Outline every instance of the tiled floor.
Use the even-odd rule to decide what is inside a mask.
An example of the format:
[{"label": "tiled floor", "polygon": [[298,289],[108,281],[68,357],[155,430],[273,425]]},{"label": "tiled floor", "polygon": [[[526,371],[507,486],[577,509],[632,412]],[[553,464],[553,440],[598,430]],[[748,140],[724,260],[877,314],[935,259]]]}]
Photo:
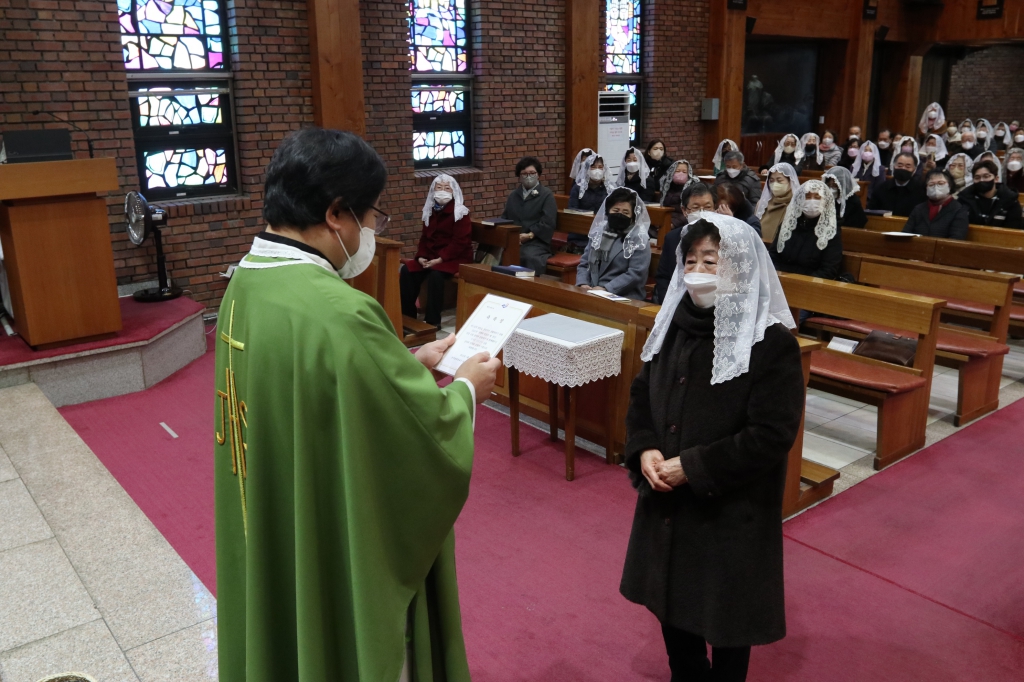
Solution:
[{"label": "tiled floor", "polygon": [[0,679],[4,682],[34,682],[47,675],[72,671],[86,672],[101,682],[176,680],[182,682],[216,679],[216,601],[104,467],[33,383],[0,390]]},{"label": "tiled floor", "polygon": [[[102,682],[188,682],[217,679],[216,601],[34,384],[0,390],[0,682],[35,682],[46,675],[71,671],[84,671]],[[877,413],[874,407],[812,390],[807,398],[804,457],[840,469],[837,494],[871,476]],[[927,441],[929,445],[955,432],[951,417],[956,395],[957,372],[939,368],[934,379]],[[1024,342],[1014,342],[1005,364],[1001,402],[1004,406],[1024,396]],[[440,337],[454,330],[454,316],[444,317]],[[603,454],[601,446],[578,440],[579,447]],[[547,425],[526,419],[545,431]]]}]

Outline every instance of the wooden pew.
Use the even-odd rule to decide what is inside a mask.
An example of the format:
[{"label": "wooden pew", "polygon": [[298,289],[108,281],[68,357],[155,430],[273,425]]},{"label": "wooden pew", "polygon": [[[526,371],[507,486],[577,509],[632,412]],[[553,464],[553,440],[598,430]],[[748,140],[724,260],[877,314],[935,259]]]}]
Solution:
[{"label": "wooden pew", "polygon": [[[630,385],[642,365],[640,353],[653,323],[653,317],[640,317],[640,311],[650,305],[641,301],[616,302],[586,293],[578,288],[550,279],[518,278],[494,272],[482,265],[461,265],[459,275],[457,329],[461,326],[485,295],[489,293],[530,303],[533,307],[530,316],[557,313],[624,331],[620,376],[585,385],[579,389],[580,401],[577,416],[577,434],[596,443],[604,443],[608,434],[614,443],[613,462],[625,444],[625,418],[628,407]],[[520,374],[519,389],[521,412],[548,422],[548,389],[544,381]],[[508,383],[507,370],[502,370],[492,398],[503,404],[508,405]],[[609,399],[615,401],[614,418],[610,424],[606,417]]]},{"label": "wooden pew", "polygon": [[375,254],[370,266],[358,276],[348,281],[350,285],[376,299],[384,309],[397,334],[407,346],[418,346],[436,339],[436,329],[432,326],[420,321],[402,316],[399,277],[401,262],[400,254],[403,244],[397,241],[377,236]]},{"label": "wooden pew", "polygon": [[826,349],[812,353],[810,386],[824,391],[878,406],[878,422],[874,467],[879,470],[924,446],[939,317],[945,301],[908,294],[899,294],[857,285],[786,273],[779,274],[790,307],[900,330],[918,338],[914,367],[909,368]]},{"label": "wooden pew", "polygon": [[[990,333],[975,332],[959,327],[940,325],[936,342],[936,363],[958,370],[959,381],[955,425],[960,426],[997,409],[1003,360],[1009,349],[1006,343],[1013,288],[1018,276],[928,264],[868,255],[846,254],[844,258],[844,270],[852,273],[861,284],[897,291],[906,291],[926,296],[947,299],[947,306],[956,300],[988,307],[994,311],[990,321]],[[855,321],[812,317],[807,323],[827,333],[860,339],[877,326]]]},{"label": "wooden pew", "polygon": [[[1024,230],[976,225],[969,225],[967,241],[972,242],[1019,249],[1024,248]],[[887,217],[873,215],[869,215],[865,229],[875,232],[902,232],[907,221],[906,217],[894,216]]]},{"label": "wooden pew", "polygon": [[520,245],[519,238],[519,225],[506,224],[494,226],[484,225],[475,219],[472,223],[472,240],[478,243],[503,249],[501,261],[502,265],[519,265],[520,261],[519,250]]},{"label": "wooden pew", "polygon": [[[674,209],[669,207],[665,207],[655,204],[647,204],[646,207],[651,221],[651,225],[659,227],[658,243],[661,244],[665,234],[671,229],[671,216]],[[568,195],[555,194],[556,204],[560,214],[568,207]],[[593,216],[583,216],[592,222]],[[556,228],[556,231],[565,231],[560,228]],[[589,222],[588,224],[588,234],[589,232]]]}]

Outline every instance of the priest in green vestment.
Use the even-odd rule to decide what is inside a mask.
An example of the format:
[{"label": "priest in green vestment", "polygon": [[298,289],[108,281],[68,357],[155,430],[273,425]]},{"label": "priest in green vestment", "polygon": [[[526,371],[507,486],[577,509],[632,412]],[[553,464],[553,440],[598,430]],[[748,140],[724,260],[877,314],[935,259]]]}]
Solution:
[{"label": "priest in green vestment", "polygon": [[215,451],[219,670],[222,682],[458,682],[469,681],[455,574],[453,525],[467,498],[473,453],[473,422],[477,402],[489,397],[500,362],[481,354],[465,362],[450,385],[439,389],[431,372],[452,338],[424,346],[414,356],[402,345],[379,303],[344,282],[366,268],[373,258],[375,226],[386,225],[387,217],[377,204],[387,178],[384,163],[367,143],[350,133],[308,127],[283,141],[267,168],[264,207],[267,226],[235,271],[220,307],[216,350]]}]

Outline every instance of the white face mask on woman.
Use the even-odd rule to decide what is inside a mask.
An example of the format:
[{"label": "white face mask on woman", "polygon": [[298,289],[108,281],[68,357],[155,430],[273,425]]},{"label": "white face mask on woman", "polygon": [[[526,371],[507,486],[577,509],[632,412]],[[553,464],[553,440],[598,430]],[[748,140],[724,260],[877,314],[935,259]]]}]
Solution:
[{"label": "white face mask on woman", "polygon": [[634,161],[632,162],[627,162],[625,165],[627,171],[631,173],[635,173],[639,170],[640,166],[639,162]]},{"label": "white face mask on woman", "polygon": [[802,210],[803,215],[810,218],[817,217],[821,214],[821,200],[817,199],[809,199],[804,201],[804,206]]},{"label": "white face mask on woman", "polygon": [[692,272],[683,274],[683,282],[695,305],[701,308],[709,308],[715,305],[718,281],[717,275],[705,273]]},{"label": "white face mask on woman", "polygon": [[600,182],[604,179],[605,171],[602,169],[591,168],[588,173],[589,179],[596,182]]},{"label": "white face mask on woman", "polygon": [[446,191],[443,190],[439,191],[434,191],[434,197],[435,201],[440,205],[445,205],[451,201],[453,197],[453,193]]},{"label": "white face mask on woman", "polygon": [[781,182],[774,182],[770,183],[770,190],[774,196],[779,197],[783,196],[789,191],[790,187],[789,183],[779,181]]},{"label": "white face mask on woman", "polygon": [[[363,273],[372,262],[375,252],[375,231],[371,227],[360,226],[360,243],[355,254],[349,254],[338,232],[334,232],[347,258],[345,263],[337,272],[342,279],[351,279]],[[360,224],[354,212],[350,209],[354,219]]]},{"label": "white face mask on woman", "polygon": [[1018,134],[1014,136],[1014,141],[1019,144],[1024,142],[1024,135],[1020,134]]},{"label": "white face mask on woman", "polygon": [[1007,169],[1011,172],[1016,172],[1021,170],[1023,164],[1020,160],[1014,159],[1007,163]]},{"label": "white face mask on woman", "polygon": [[940,184],[932,185],[927,186],[926,191],[928,198],[934,201],[941,201],[950,195],[949,185],[945,183]]}]

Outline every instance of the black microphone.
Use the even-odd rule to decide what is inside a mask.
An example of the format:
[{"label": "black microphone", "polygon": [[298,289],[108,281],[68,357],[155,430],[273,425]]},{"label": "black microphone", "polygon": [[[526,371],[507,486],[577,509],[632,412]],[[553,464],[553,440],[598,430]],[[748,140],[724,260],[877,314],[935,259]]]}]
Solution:
[{"label": "black microphone", "polygon": [[59,122],[62,122],[72,127],[73,129],[86,135],[86,139],[89,151],[90,158],[94,158],[94,152],[92,140],[89,136],[89,131],[83,129],[71,121],[67,120],[47,111],[36,110],[31,113],[36,116],[43,114],[47,115]]}]

